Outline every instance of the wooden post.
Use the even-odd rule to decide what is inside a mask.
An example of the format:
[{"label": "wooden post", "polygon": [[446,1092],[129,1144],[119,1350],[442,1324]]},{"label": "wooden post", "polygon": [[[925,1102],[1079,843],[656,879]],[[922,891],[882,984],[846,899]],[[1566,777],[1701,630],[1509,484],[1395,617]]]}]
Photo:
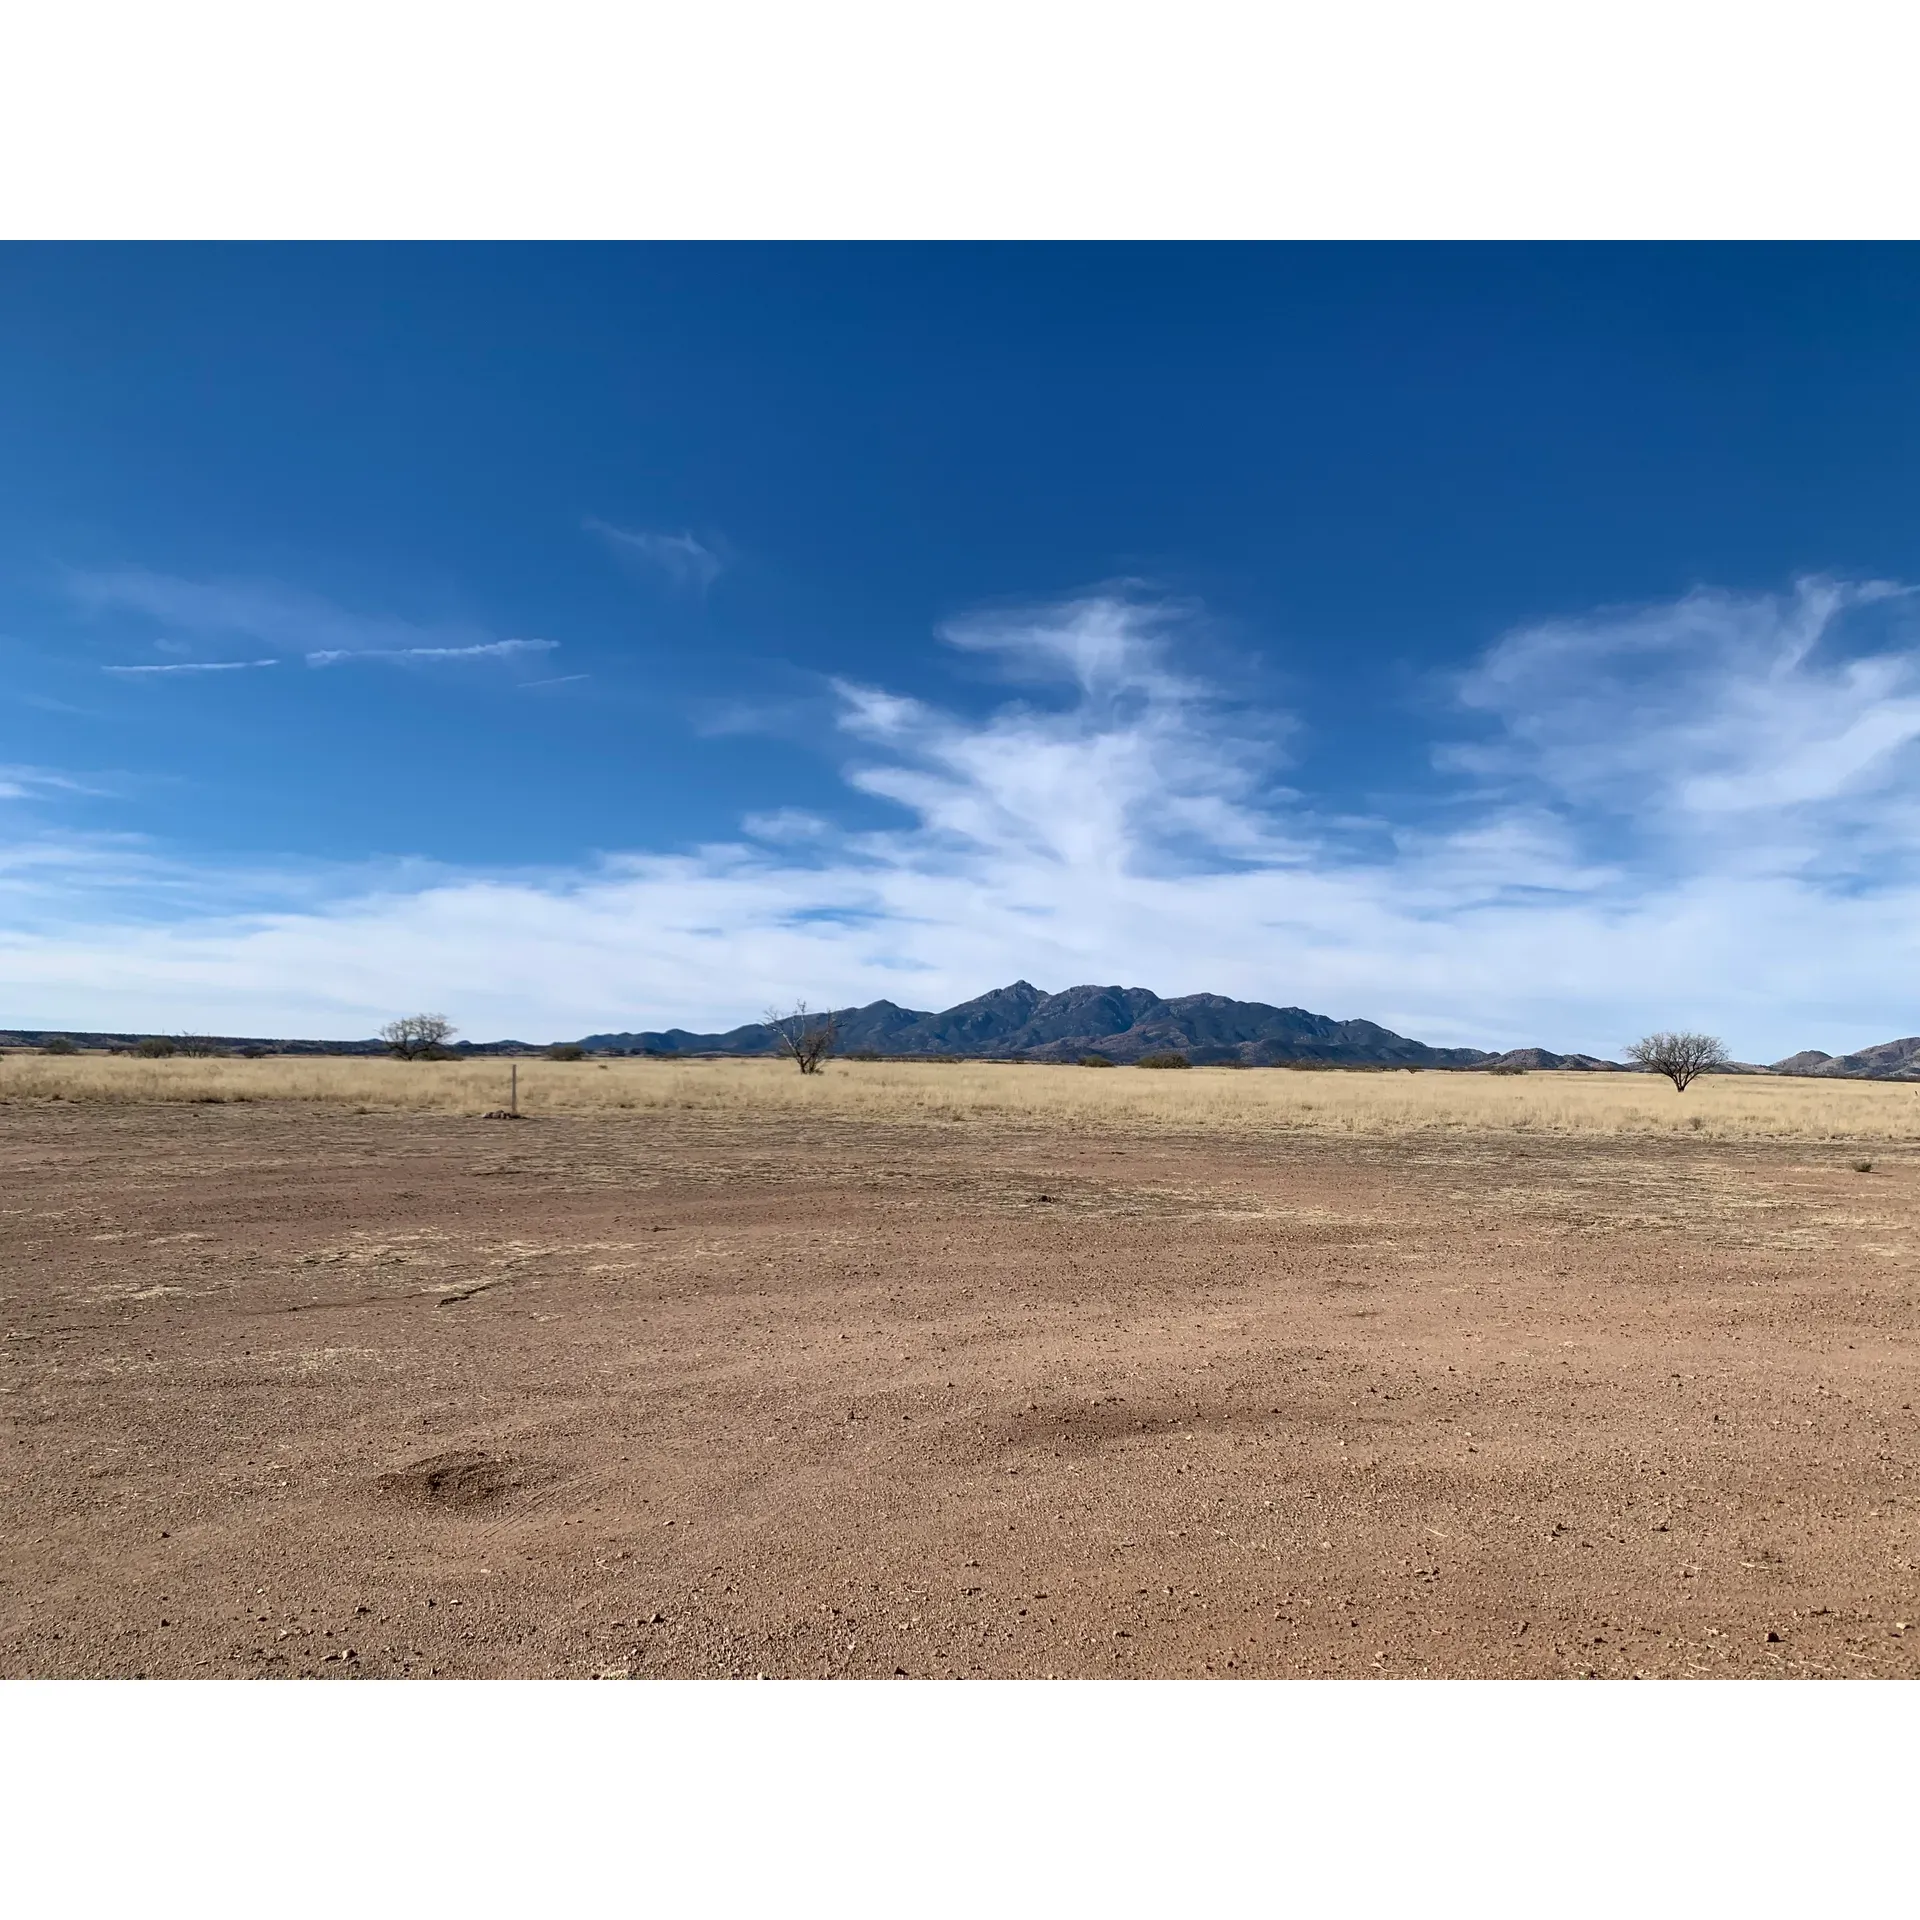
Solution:
[{"label": "wooden post", "polygon": [[518,1117],[517,1090],[517,1060],[511,1064],[510,1099],[510,1112],[513,1116]]}]

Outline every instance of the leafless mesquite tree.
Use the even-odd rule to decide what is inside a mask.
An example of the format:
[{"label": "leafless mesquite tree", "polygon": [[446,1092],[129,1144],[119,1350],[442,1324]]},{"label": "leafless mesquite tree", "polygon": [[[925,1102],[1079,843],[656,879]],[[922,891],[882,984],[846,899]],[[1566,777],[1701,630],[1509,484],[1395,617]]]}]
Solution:
[{"label": "leafless mesquite tree", "polygon": [[1684,1092],[1691,1081],[1703,1073],[1729,1064],[1730,1055],[1719,1038],[1699,1033],[1662,1031],[1646,1036],[1627,1049],[1628,1058],[1649,1070],[1669,1077],[1678,1092]]},{"label": "leafless mesquite tree", "polygon": [[379,1036],[395,1057],[405,1060],[433,1059],[457,1030],[443,1014],[422,1013],[397,1019],[380,1028]]},{"label": "leafless mesquite tree", "polygon": [[803,1074],[816,1074],[834,1050],[838,1038],[836,1021],[833,1013],[812,1014],[805,1001],[798,1001],[790,1012],[782,1013],[772,1007],[767,1010],[763,1020],[772,1035],[778,1055],[795,1062]]}]

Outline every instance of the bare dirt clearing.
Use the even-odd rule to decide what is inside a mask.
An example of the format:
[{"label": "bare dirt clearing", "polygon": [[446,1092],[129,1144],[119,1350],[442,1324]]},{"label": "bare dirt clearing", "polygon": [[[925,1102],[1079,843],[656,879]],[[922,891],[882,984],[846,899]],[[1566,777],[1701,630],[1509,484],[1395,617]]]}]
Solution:
[{"label": "bare dirt clearing", "polygon": [[1910,1675],[1920,1670],[1919,1157],[1906,1107],[1857,1146],[1687,1134],[1324,1130],[1132,1131],[1086,1112],[858,1113],[849,1068],[819,1111],[715,1098],[502,1123],[340,1104],[0,1104],[0,1411],[6,1415],[0,1670],[12,1675]]}]

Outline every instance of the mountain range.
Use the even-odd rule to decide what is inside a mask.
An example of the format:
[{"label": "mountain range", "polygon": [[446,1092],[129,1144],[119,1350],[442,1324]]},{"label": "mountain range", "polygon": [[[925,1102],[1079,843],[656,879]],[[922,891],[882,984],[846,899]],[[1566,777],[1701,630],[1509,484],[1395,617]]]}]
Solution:
[{"label": "mountain range", "polygon": [[[1143,988],[1085,985],[1050,994],[1023,979],[938,1013],[903,1008],[888,1000],[834,1011],[839,1053],[898,1057],[1019,1059],[1067,1063],[1091,1055],[1126,1064],[1149,1054],[1178,1052],[1197,1065],[1631,1071],[1616,1061],[1531,1047],[1498,1052],[1462,1047],[1432,1047],[1365,1020],[1337,1020],[1311,1011],[1200,993],[1166,1000]],[[1767,1066],[1736,1063],[1728,1070],[1743,1073],[1920,1081],[1920,1035],[1837,1056],[1809,1049]],[[767,1055],[775,1050],[767,1025],[756,1021],[718,1034],[670,1030],[592,1033],[577,1043],[590,1052],[662,1055]],[[218,1037],[203,1044],[223,1052],[375,1055],[387,1051],[379,1040],[328,1041]],[[455,1055],[530,1055],[545,1047],[515,1040],[459,1041],[448,1050]],[[89,1049],[125,1050],[143,1037],[135,1033],[68,1033],[66,1037]],[[0,1047],[41,1047],[57,1036],[47,1030],[0,1031]]]},{"label": "mountain range", "polygon": [[[1156,1052],[1181,1052],[1194,1064],[1610,1071],[1635,1071],[1618,1061],[1533,1047],[1502,1051],[1432,1047],[1365,1020],[1340,1021],[1302,1009],[1200,994],[1163,999],[1147,989],[1085,985],[1050,994],[1022,979],[939,1013],[905,1009],[888,1000],[833,1011],[841,1054],[1072,1061],[1094,1054],[1122,1064]],[[1796,1076],[1920,1080],[1920,1035],[1836,1057],[1811,1049],[1769,1066],[1733,1062],[1728,1071]],[[772,1053],[775,1043],[767,1027],[759,1021],[716,1034],[680,1030],[591,1034],[580,1043],[589,1050],[675,1055]]]},{"label": "mountain range", "polygon": [[[939,1013],[907,1009],[887,1000],[834,1012],[840,1053],[1072,1061],[1093,1053],[1122,1064],[1156,1052],[1180,1052],[1195,1064],[1300,1065],[1459,1068],[1485,1067],[1508,1057],[1480,1049],[1432,1047],[1365,1020],[1338,1021],[1309,1011],[1200,993],[1166,1000],[1146,989],[1085,985],[1050,994],[1022,979]],[[755,1022],[723,1033],[657,1032],[595,1034],[580,1043],[589,1049],[661,1054],[766,1054],[775,1048],[767,1026]],[[1615,1063],[1530,1049],[1513,1064],[1618,1070]]]}]

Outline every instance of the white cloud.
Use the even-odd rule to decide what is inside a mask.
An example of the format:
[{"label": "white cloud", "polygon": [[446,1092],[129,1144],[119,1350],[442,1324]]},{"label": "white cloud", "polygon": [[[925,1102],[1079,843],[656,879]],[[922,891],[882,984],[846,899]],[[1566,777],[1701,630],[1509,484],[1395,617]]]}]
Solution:
[{"label": "white cloud", "polygon": [[32,765],[0,764],[0,799],[25,799],[44,796],[74,795],[100,797],[106,790],[62,772]]},{"label": "white cloud", "polygon": [[1833,819],[1876,819],[1888,792],[1912,789],[1913,762],[1906,751],[1920,736],[1920,652],[1910,642],[1865,653],[1849,645],[1852,623],[1869,610],[1905,600],[1907,591],[1885,582],[1852,584],[1808,578],[1787,597],[1696,592],[1674,604],[1521,630],[1500,642],[1461,682],[1463,702],[1500,720],[1503,734],[1489,746],[1454,751],[1455,765],[1530,780],[1567,801],[1631,816],[1641,827],[1684,835],[1734,827],[1739,820],[1819,806]]},{"label": "white cloud", "polygon": [[[324,598],[269,581],[241,579],[194,580],[137,567],[69,571],[65,580],[70,597],[90,613],[134,616],[179,632],[250,639],[297,653],[325,652],[331,655],[445,649],[451,651],[491,641],[492,636],[463,623],[424,624],[348,610]],[[155,642],[165,651],[179,645],[172,633]]]},{"label": "white cloud", "polygon": [[348,661],[369,660],[418,662],[489,659],[500,659],[554,650],[559,643],[542,639],[509,639],[461,646],[422,646],[403,648],[366,648],[354,650],[318,650],[306,654],[307,665],[314,667],[325,667]]},{"label": "white cloud", "polygon": [[1384,851],[1364,856],[1277,779],[1287,725],[1259,726],[1172,662],[1180,618],[1117,593],[955,625],[948,638],[1023,678],[1031,692],[978,719],[855,683],[836,689],[848,783],[903,809],[899,825],[855,834],[791,810],[754,819],[737,842],[536,876],[447,875],[367,885],[245,914],[113,914],[97,870],[36,879],[35,913],[0,938],[0,991],[14,1023],[361,1034],[399,1007],[446,1004],[468,1033],[544,1038],[612,1027],[733,1025],[781,996],[942,1006],[1021,974],[1052,988],[1089,980],[1226,993],[1369,1017],[1431,1041],[1614,1049],[1652,1025],[1705,1025],[1755,1059],[1814,1044],[1835,1050],[1920,1029],[1920,888],[1913,700],[1920,654],[1885,631],[1868,650],[1850,622],[1900,611],[1886,589],[1811,584],[1784,598],[1721,595],[1515,633],[1495,645],[1460,685],[1461,711],[1485,736],[1448,758],[1466,776],[1441,818],[1401,821]]},{"label": "white cloud", "polygon": [[675,533],[623,529],[594,518],[585,522],[589,530],[601,536],[621,554],[661,573],[672,586],[704,593],[724,570],[720,554],[689,532]]},{"label": "white cloud", "polygon": [[237,671],[276,666],[279,662],[272,657],[252,660],[224,661],[179,661],[151,664],[105,665],[101,671],[118,675],[145,675]]},{"label": "white cloud", "polygon": [[[90,612],[129,614],[207,637],[239,637],[281,645],[302,655],[308,667],[323,668],[357,660],[420,664],[501,659],[553,651],[559,643],[545,639],[493,638],[464,625],[425,625],[349,611],[319,597],[271,582],[240,580],[195,581],[135,567],[69,572],[66,581],[70,595]],[[170,660],[163,663],[108,665],[102,670],[119,676],[236,671],[278,665],[277,657],[241,660]],[[186,650],[177,638],[161,637],[153,644],[164,653]]]}]

